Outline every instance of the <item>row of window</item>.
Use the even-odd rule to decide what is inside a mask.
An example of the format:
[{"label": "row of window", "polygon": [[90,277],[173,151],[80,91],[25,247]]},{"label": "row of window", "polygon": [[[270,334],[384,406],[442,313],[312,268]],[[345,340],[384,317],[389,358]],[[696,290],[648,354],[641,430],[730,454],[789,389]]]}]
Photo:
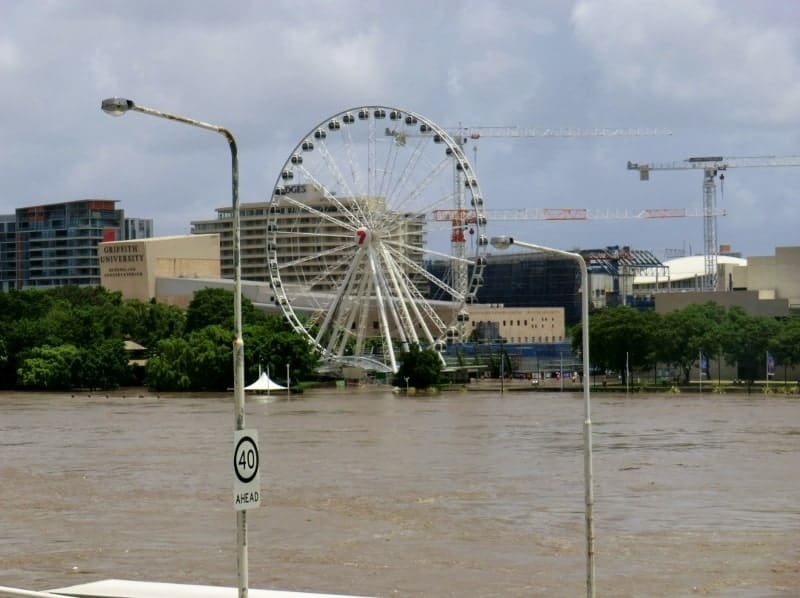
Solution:
[{"label": "row of window", "polygon": [[526,337],[508,337],[506,342],[515,343],[524,343],[561,342],[564,340],[562,336],[557,337],[555,336],[551,337],[547,336],[541,337]]},{"label": "row of window", "polygon": [[[550,317],[549,319],[545,316],[540,319],[541,324],[543,328],[548,326],[545,325],[544,322],[556,322],[556,317]],[[528,319],[521,320],[516,320],[516,326],[522,326],[520,325],[528,326]],[[507,320],[502,320],[502,326],[514,326],[514,320],[505,321]],[[477,325],[483,324],[483,321],[477,322],[472,321],[473,328]],[[531,328],[538,328],[540,324],[531,322]]]}]

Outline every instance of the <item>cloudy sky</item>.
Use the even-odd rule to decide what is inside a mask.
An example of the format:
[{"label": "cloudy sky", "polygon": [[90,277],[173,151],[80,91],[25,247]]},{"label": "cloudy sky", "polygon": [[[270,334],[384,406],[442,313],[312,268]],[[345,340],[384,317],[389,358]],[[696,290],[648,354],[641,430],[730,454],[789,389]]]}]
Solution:
[{"label": "cloudy sky", "polygon": [[[227,144],[208,133],[138,114],[112,120],[98,109],[102,98],[121,95],[142,104],[228,127],[239,142],[242,202],[268,200],[282,165],[306,132],[332,115],[360,105],[382,105],[415,111],[445,127],[668,128],[671,137],[488,138],[468,147],[489,209],[573,207],[632,212],[642,208],[702,208],[702,173],[695,171],[654,172],[645,184],[626,162],[673,162],[693,156],[795,156],[800,152],[800,3],[787,0],[685,0],[479,1],[242,0],[232,1],[0,0],[0,214],[19,207],[93,197],[114,198],[129,216],[154,218],[157,235],[188,233],[191,221],[215,217],[214,208],[230,204],[230,164]],[[775,247],[800,244],[800,167],[730,169],[716,201],[729,214],[719,219],[719,240],[745,255],[771,255]],[[703,219],[489,223],[489,234],[510,233],[523,240],[569,249],[622,244],[653,251],[660,257],[675,250],[698,253],[703,249]]]}]

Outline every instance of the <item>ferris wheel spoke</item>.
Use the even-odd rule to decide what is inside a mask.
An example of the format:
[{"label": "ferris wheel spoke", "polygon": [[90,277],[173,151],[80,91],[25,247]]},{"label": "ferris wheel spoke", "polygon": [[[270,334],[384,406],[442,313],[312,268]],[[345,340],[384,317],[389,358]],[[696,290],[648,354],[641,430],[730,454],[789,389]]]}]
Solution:
[{"label": "ferris wheel spoke", "polygon": [[353,260],[353,256],[352,253],[343,255],[336,261],[330,264],[315,277],[310,277],[306,286],[313,289],[320,285],[329,281],[332,277],[336,277],[338,273],[345,272]]},{"label": "ferris wheel spoke", "polygon": [[321,343],[326,336],[329,337],[327,342],[329,350],[335,344],[337,339],[333,337],[338,335],[330,334],[332,330],[341,332],[344,327],[331,327],[336,318],[341,316],[341,310],[346,307],[347,296],[345,292],[350,286],[356,277],[355,275],[359,268],[359,259],[357,258],[352,262],[351,266],[345,274],[342,287],[339,293],[336,294],[331,302],[328,306],[326,314],[319,326],[316,338],[316,343]]},{"label": "ferris wheel spoke", "polygon": [[319,261],[320,259],[330,255],[338,255],[344,252],[349,252],[352,254],[352,243],[348,243],[327,250],[314,255],[308,255],[285,263],[281,268],[282,269],[295,268],[307,263]]},{"label": "ferris wheel spoke", "polygon": [[337,218],[335,214],[324,212],[308,204],[289,195],[281,195],[285,200],[293,206],[297,207],[302,211],[319,217],[332,223],[354,231],[360,224],[359,218],[342,202],[337,199],[327,188],[309,175],[313,179],[314,183],[323,193],[324,197],[336,205],[339,210],[338,213],[343,214],[347,217],[347,221]]},{"label": "ferris wheel spoke", "polygon": [[[358,316],[357,324],[354,322],[356,327],[355,340],[353,351],[355,355],[363,355],[366,350],[365,346],[367,335],[367,324],[369,313],[369,307],[361,304],[358,308],[353,310],[353,314]],[[368,297],[372,294],[369,288],[371,282],[369,276],[362,276],[360,282],[359,287],[356,292],[356,297]],[[358,305],[356,301],[355,305]]]},{"label": "ferris wheel spoke", "polygon": [[[411,307],[417,317],[417,322],[421,324],[425,333],[426,338],[430,343],[434,342],[436,336],[444,334],[447,327],[439,315],[425,299],[417,286],[405,270],[401,268],[394,262],[396,267],[399,271],[402,278],[405,282],[405,291],[409,299],[408,303]],[[432,324],[438,334],[434,335],[431,331],[428,322]]]},{"label": "ferris wheel spoke", "polygon": [[[452,262],[459,262],[468,265],[475,265],[475,260],[471,258],[454,256],[447,253],[429,250],[425,250],[423,255],[430,256],[437,256]],[[423,252],[411,245],[390,239],[385,242],[398,250],[402,250],[410,254],[418,254],[422,255]]]},{"label": "ferris wheel spoke", "polygon": [[[326,142],[321,142],[319,149],[321,155],[329,173],[333,176],[333,180],[337,183],[337,189],[343,191],[345,197],[354,198],[358,196],[351,188],[341,170],[338,163],[329,150]],[[354,203],[357,220],[362,223],[365,222],[365,215],[360,204]],[[331,199],[336,202],[338,199],[335,194],[331,194]],[[328,185],[324,186],[327,192]]]},{"label": "ferris wheel spoke", "polygon": [[[421,168],[419,164],[424,153],[423,143],[427,145],[430,141],[423,139],[419,139],[415,144],[411,153],[401,170],[398,166],[398,176],[391,189],[387,190],[387,195],[394,197],[402,197],[408,194],[405,189],[411,182],[413,175]],[[401,200],[398,204],[402,207],[403,203]]]},{"label": "ferris wheel spoke", "polygon": [[353,299],[357,297],[367,297],[371,295],[370,287],[371,281],[364,271],[367,260],[365,252],[360,252],[360,262],[358,266],[356,276],[352,278],[350,288],[343,290],[343,294],[348,297],[336,319],[336,325],[339,332],[339,344],[331,348],[337,355],[347,355],[349,342],[353,340],[353,354],[358,355],[363,354],[366,336],[366,323],[369,312],[370,304]]},{"label": "ferris wheel spoke", "polygon": [[[375,281],[373,285],[380,328],[385,338],[391,339],[392,337],[388,319],[386,312],[384,299],[381,285],[377,280],[377,268],[373,254],[369,251],[368,258],[371,278]],[[396,371],[397,363],[393,343],[388,343],[386,347],[391,367]]]},{"label": "ferris wheel spoke", "polygon": [[352,136],[352,128],[348,126],[344,128],[343,135],[345,142],[345,152],[351,175],[356,192],[355,197],[368,196],[367,188],[364,181],[364,175],[361,171],[357,157],[355,153],[355,145]]},{"label": "ferris wheel spoke", "polygon": [[408,350],[409,342],[409,336],[413,336],[413,329],[408,318],[404,303],[404,295],[394,279],[392,264],[387,262],[381,244],[377,244],[375,248],[376,258],[381,267],[375,274],[376,282],[381,285],[389,311],[403,350]]},{"label": "ferris wheel spoke", "polygon": [[407,206],[416,206],[420,204],[420,198],[427,197],[424,205],[427,211],[431,211],[439,207],[452,207],[453,194],[452,190],[440,192],[435,199],[429,198],[426,194],[434,185],[438,178],[452,165],[447,159],[443,159],[432,166],[425,176],[412,182],[406,181],[410,186],[406,189],[404,194],[397,193],[398,200],[396,205],[399,210],[405,210]]},{"label": "ferris wheel spoke", "polygon": [[[396,262],[391,255],[386,246],[381,246],[381,259],[385,265],[385,269],[388,275],[388,279],[394,291],[394,295],[402,326],[405,331],[405,338],[410,342],[419,343],[419,338],[416,330],[413,324],[412,314],[409,309],[414,309],[414,305],[418,298],[412,295],[408,286],[409,281],[404,277],[402,272],[397,266]],[[422,319],[418,317],[416,322],[422,322]],[[432,343],[432,338],[428,340]]]},{"label": "ferris wheel spoke", "polygon": [[398,259],[404,262],[410,272],[416,273],[435,285],[435,286],[449,294],[452,297],[458,299],[463,299],[462,294],[450,285],[432,274],[427,270],[417,263],[400,254],[398,255]]}]

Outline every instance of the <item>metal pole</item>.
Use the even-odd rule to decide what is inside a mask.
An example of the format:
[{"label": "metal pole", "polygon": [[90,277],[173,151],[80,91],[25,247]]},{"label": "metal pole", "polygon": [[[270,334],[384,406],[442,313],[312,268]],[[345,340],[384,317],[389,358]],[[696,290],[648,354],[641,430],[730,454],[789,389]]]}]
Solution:
[{"label": "metal pole", "polygon": [[698,363],[699,367],[699,391],[702,396],[703,367],[703,354],[701,350],[699,353]]},{"label": "metal pole", "polygon": [[502,346],[502,344],[499,344],[500,368],[500,394],[504,393],[504,356]]},{"label": "metal pole", "polygon": [[492,238],[491,245],[498,249],[506,249],[512,244],[538,251],[568,258],[576,261],[580,267],[582,292],[582,342],[583,364],[584,415],[584,478],[585,500],[586,540],[586,580],[587,598],[595,598],[595,587],[594,583],[595,573],[594,531],[593,510],[594,499],[593,486],[592,435],[589,372],[589,286],[588,270],[585,260],[580,254],[534,244],[518,241],[510,237],[501,236]]},{"label": "metal pole", "polygon": [[[138,105],[131,100],[123,98],[110,98],[102,101],[101,106],[103,111],[114,116],[120,116],[131,110],[186,124],[219,133],[225,137],[229,145],[231,156],[232,210],[234,284],[234,327],[233,354],[235,430],[243,430],[245,423],[244,378],[244,345],[242,331],[241,245],[239,191],[238,151],[235,139],[231,132],[225,128],[186,117]],[[236,512],[237,522],[237,568],[240,598],[247,598],[248,590],[248,563],[246,510],[240,510]]]}]

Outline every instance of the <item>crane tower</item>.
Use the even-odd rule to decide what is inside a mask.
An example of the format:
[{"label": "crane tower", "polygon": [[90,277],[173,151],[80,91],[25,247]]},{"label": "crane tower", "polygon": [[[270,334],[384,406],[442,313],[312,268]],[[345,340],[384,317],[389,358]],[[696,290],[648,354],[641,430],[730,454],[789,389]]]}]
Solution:
[{"label": "crane tower", "polygon": [[720,179],[724,180],[723,172],[729,168],[740,167],[785,167],[800,166],[800,156],[778,157],[774,156],[742,157],[725,159],[721,156],[705,156],[701,157],[693,157],[680,161],[660,163],[627,163],[628,170],[638,170],[641,181],[647,181],[651,170],[702,170],[704,174],[703,179],[703,198],[702,202],[704,218],[704,262],[705,270],[704,291],[717,291],[717,267],[719,248],[717,240],[716,201],[716,181],[718,174]]}]

